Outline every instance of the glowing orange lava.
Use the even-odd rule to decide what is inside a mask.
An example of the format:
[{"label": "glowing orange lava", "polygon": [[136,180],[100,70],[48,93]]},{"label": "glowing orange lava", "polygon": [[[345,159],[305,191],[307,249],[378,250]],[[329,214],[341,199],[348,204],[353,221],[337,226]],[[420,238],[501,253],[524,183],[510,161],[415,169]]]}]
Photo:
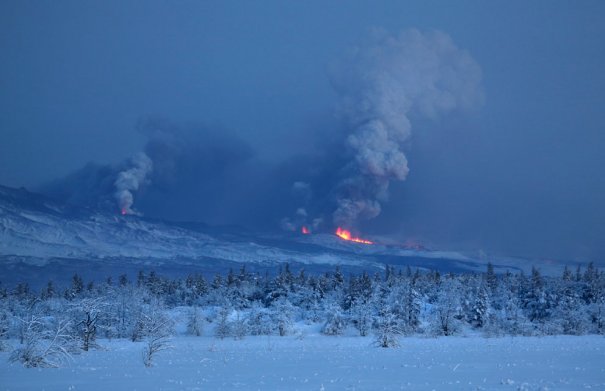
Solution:
[{"label": "glowing orange lava", "polygon": [[310,233],[309,229],[305,226],[302,226],[301,230],[302,234],[306,234],[304,235],[310,234]]},{"label": "glowing orange lava", "polygon": [[127,213],[128,213],[126,208],[122,208],[121,211],[121,215],[127,215]]},{"label": "glowing orange lava", "polygon": [[374,244],[373,242],[368,240],[356,237],[352,237],[351,232],[340,227],[338,227],[335,233],[338,236],[344,240],[365,244]]}]

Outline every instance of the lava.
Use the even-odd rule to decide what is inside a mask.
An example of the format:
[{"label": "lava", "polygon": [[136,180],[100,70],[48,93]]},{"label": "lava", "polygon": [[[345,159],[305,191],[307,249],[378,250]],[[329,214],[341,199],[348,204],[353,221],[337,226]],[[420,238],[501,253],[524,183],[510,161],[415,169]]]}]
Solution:
[{"label": "lava", "polygon": [[120,212],[122,216],[123,215],[127,215],[128,213],[128,212],[126,208],[122,208]]},{"label": "lava", "polygon": [[310,230],[305,226],[302,226],[301,230],[302,234],[306,234],[304,235],[310,234]]},{"label": "lava", "polygon": [[357,237],[352,237],[351,232],[340,227],[338,227],[335,233],[335,234],[341,238],[341,239],[358,243],[367,244],[374,244],[373,242],[368,240]]}]

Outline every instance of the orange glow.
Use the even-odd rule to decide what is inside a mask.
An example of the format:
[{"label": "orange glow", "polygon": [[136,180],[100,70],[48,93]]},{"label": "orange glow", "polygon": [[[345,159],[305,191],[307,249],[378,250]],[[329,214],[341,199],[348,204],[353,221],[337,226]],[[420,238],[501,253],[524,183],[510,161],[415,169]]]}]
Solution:
[{"label": "orange glow", "polygon": [[302,226],[301,230],[302,234],[306,234],[304,235],[310,234],[310,233],[309,229],[305,226]]},{"label": "orange glow", "polygon": [[338,227],[335,234],[344,240],[365,244],[374,244],[373,242],[368,240],[356,237],[352,237],[351,232],[340,227]]},{"label": "orange glow", "polygon": [[121,214],[123,215],[127,215],[128,212],[126,208],[122,208],[121,210]]}]

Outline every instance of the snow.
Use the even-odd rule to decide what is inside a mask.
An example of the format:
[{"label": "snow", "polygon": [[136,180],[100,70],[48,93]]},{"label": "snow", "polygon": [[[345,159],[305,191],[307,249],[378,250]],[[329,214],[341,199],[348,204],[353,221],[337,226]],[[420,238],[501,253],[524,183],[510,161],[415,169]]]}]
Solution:
[{"label": "snow", "polygon": [[[58,206],[41,196],[17,190],[2,188],[0,192],[0,273],[11,267],[20,267],[21,263],[28,265],[48,265],[42,272],[54,274],[52,262],[80,264],[84,269],[83,261],[96,263],[94,268],[103,269],[106,259],[119,259],[132,265],[143,262],[197,266],[209,260],[215,263],[246,263],[262,267],[287,262],[319,269],[334,265],[377,272],[383,270],[385,264],[447,272],[460,270],[479,272],[485,270],[488,258],[465,254],[456,251],[418,250],[405,248],[392,238],[368,237],[377,242],[376,246],[343,241],[330,232],[310,235],[296,235],[280,233],[247,233],[236,228],[222,229],[192,227],[133,216],[118,216],[113,213]],[[574,269],[576,265],[572,262],[552,262],[489,256],[497,272],[524,270],[527,274],[535,263],[544,275],[559,275],[566,263]],[[208,270],[213,271],[213,264],[208,266]]]},{"label": "snow", "polygon": [[67,366],[57,369],[28,369],[17,363],[8,363],[8,352],[0,352],[0,390],[58,389],[85,390],[97,389],[132,390],[162,389],[167,390],[250,390],[277,389],[300,390],[380,390],[384,389],[431,390],[550,390],[605,389],[605,340],[602,336],[514,337],[485,339],[480,337],[403,338],[398,349],[384,349],[371,346],[372,337],[328,337],[311,334],[285,337],[247,337],[243,340],[220,340],[213,337],[177,337],[172,341],[173,349],[159,353],[152,368],[145,368],[140,355],[144,344],[127,341],[99,341],[103,348],[76,355]]}]

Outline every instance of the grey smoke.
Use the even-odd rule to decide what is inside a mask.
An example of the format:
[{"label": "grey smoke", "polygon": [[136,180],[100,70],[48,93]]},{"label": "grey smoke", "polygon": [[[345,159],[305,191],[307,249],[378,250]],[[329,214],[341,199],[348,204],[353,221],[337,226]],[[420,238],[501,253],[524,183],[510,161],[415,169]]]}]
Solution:
[{"label": "grey smoke", "polygon": [[147,177],[151,173],[153,165],[151,160],[145,153],[141,152],[131,158],[130,163],[131,166],[126,170],[119,172],[114,184],[116,189],[115,196],[118,202],[119,207],[122,214],[138,214],[132,207],[134,202],[134,195],[145,182]]},{"label": "grey smoke", "polygon": [[334,190],[337,205],[332,217],[335,224],[351,226],[360,219],[372,219],[381,213],[381,203],[387,201],[389,185],[392,180],[404,181],[409,171],[407,159],[403,149],[411,134],[411,118],[415,115],[432,118],[456,109],[471,109],[481,104],[483,99],[480,67],[467,52],[457,47],[449,36],[439,31],[423,33],[412,28],[394,37],[382,30],[373,31],[369,38],[353,49],[339,62],[332,67],[330,77],[333,86],[340,97],[339,114],[351,131],[344,142],[352,157],[343,171],[347,173]]},{"label": "grey smoke", "polygon": [[330,69],[330,80],[339,97],[338,106],[339,123],[324,119],[315,130],[313,150],[278,162],[264,161],[245,139],[220,127],[195,124],[179,124],[156,118],[148,118],[140,121],[136,129],[147,138],[143,153],[153,164],[145,160],[120,163],[116,166],[89,166],[46,187],[46,192],[83,205],[97,205],[104,208],[113,208],[113,198],[117,198],[127,212],[134,212],[133,199],[143,184],[148,184],[136,199],[136,209],[151,217],[178,220],[196,220],[214,224],[239,224],[257,229],[274,229],[280,225],[285,229],[298,231],[303,224],[313,230],[331,229],[332,222],[352,229],[359,222],[378,216],[389,196],[390,182],[404,180],[409,172],[404,150],[411,134],[411,123],[418,117],[432,118],[452,110],[473,108],[482,102],[481,71],[469,54],[455,46],[449,36],[438,32],[422,33],[411,29],[396,36],[377,30]]},{"label": "grey smoke", "polygon": [[[117,200],[119,209],[129,213],[143,214],[148,217],[165,219],[208,222],[212,224],[219,224],[261,221],[270,224],[261,218],[277,204],[275,199],[269,199],[263,189],[280,198],[272,185],[264,183],[264,177],[273,179],[273,176],[263,175],[263,165],[254,159],[254,152],[246,142],[222,128],[196,124],[178,124],[158,118],[144,118],[137,123],[136,130],[147,139],[143,151],[133,157],[112,165],[89,164],[67,176],[43,185],[38,190],[53,197],[77,206],[91,207],[115,213]],[[276,226],[277,217],[271,223]]]}]

